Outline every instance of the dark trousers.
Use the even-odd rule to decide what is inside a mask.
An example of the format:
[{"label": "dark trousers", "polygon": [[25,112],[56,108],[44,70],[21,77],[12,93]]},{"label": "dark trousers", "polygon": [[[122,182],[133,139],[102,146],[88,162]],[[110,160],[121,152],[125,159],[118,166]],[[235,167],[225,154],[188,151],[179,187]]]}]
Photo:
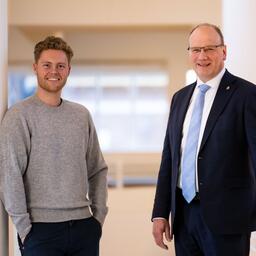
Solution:
[{"label": "dark trousers", "polygon": [[18,236],[18,240],[22,256],[99,256],[99,243],[102,231],[100,223],[93,217],[85,219],[79,220],[73,220],[64,222],[56,223],[33,223],[32,228],[30,232],[25,239],[24,243],[22,244],[20,239]]},{"label": "dark trousers", "polygon": [[198,198],[195,199],[189,204],[185,201],[183,197],[180,189],[177,189],[177,203],[176,207],[177,211],[175,216],[174,237],[176,256],[225,256],[229,255],[236,256],[248,256],[250,248],[250,233],[242,234],[229,234],[225,235],[212,233],[208,228],[201,214],[200,205],[200,199]]}]

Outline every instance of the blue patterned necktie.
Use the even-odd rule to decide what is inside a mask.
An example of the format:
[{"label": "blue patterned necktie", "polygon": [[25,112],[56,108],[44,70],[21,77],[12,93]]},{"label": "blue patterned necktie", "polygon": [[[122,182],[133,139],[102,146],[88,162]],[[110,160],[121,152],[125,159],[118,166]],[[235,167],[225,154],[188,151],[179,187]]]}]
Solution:
[{"label": "blue patterned necktie", "polygon": [[196,194],[196,167],[197,151],[199,135],[201,123],[202,115],[204,104],[205,95],[206,91],[211,87],[205,84],[199,85],[199,91],[195,103],[192,114],[186,141],[185,147],[183,153],[183,159],[181,168],[182,182],[182,193],[186,201],[190,203]]}]

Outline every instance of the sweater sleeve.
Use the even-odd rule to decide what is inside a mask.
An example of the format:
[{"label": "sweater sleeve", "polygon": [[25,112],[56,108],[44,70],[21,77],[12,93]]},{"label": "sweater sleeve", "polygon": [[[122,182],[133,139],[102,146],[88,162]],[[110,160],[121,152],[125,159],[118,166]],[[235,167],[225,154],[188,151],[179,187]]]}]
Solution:
[{"label": "sweater sleeve", "polygon": [[95,128],[92,120],[89,115],[89,137],[86,157],[87,167],[88,172],[89,192],[89,198],[91,202],[91,209],[94,217],[103,225],[106,216],[108,211],[106,204],[107,198],[107,171],[108,169],[103,157],[99,144]]},{"label": "sweater sleeve", "polygon": [[30,232],[31,226],[30,216],[27,210],[27,207],[25,191],[23,180],[23,176],[25,172],[28,161],[28,155],[30,151],[30,136],[26,120],[17,110],[11,109],[6,114],[1,124],[0,131],[0,193],[1,199],[19,234],[23,238]]}]

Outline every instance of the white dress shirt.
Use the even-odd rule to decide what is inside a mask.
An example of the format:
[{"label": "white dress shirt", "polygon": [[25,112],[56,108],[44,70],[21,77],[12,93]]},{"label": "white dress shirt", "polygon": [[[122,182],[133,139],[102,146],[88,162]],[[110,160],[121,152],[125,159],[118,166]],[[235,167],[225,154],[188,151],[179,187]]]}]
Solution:
[{"label": "white dress shirt", "polygon": [[[208,90],[205,95],[205,99],[202,116],[200,129],[198,142],[197,153],[198,156],[198,150],[199,150],[203,135],[208,117],[215,97],[221,80],[225,72],[225,68],[223,68],[219,74],[217,76],[205,83],[203,82],[198,78],[197,77],[197,82],[193,93],[190,101],[183,125],[182,137],[181,146],[181,163],[180,161],[181,165],[183,161],[183,154],[186,143],[189,126],[193,110],[195,104],[195,100],[198,94],[199,90],[199,85],[204,84],[206,84],[211,87]],[[196,162],[196,190],[198,193],[198,179],[197,164],[197,160]],[[178,187],[182,188],[181,173],[181,167],[180,170],[178,182]]]}]

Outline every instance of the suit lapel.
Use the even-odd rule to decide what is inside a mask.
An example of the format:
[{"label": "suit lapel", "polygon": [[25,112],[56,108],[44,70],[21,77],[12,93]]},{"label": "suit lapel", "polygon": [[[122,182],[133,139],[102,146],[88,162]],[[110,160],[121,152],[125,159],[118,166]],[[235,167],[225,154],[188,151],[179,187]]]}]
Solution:
[{"label": "suit lapel", "polygon": [[182,136],[183,125],[187,110],[193,93],[196,83],[194,83],[185,88],[188,89],[183,91],[183,92],[177,100],[178,102],[179,100],[179,107],[177,108],[177,112],[175,116],[176,118],[177,125],[176,134],[176,141],[175,146],[176,144],[176,151],[174,152],[179,152],[180,154],[180,148],[181,144]]},{"label": "suit lapel", "polygon": [[232,83],[235,79],[236,78],[232,75],[227,71],[226,71],[222,79],[220,84],[216,95],[209,115],[204,132],[204,133],[200,147],[200,151],[202,149],[206,142],[218,118],[223,111],[224,111],[225,107],[233,93],[236,89],[236,86]]}]

